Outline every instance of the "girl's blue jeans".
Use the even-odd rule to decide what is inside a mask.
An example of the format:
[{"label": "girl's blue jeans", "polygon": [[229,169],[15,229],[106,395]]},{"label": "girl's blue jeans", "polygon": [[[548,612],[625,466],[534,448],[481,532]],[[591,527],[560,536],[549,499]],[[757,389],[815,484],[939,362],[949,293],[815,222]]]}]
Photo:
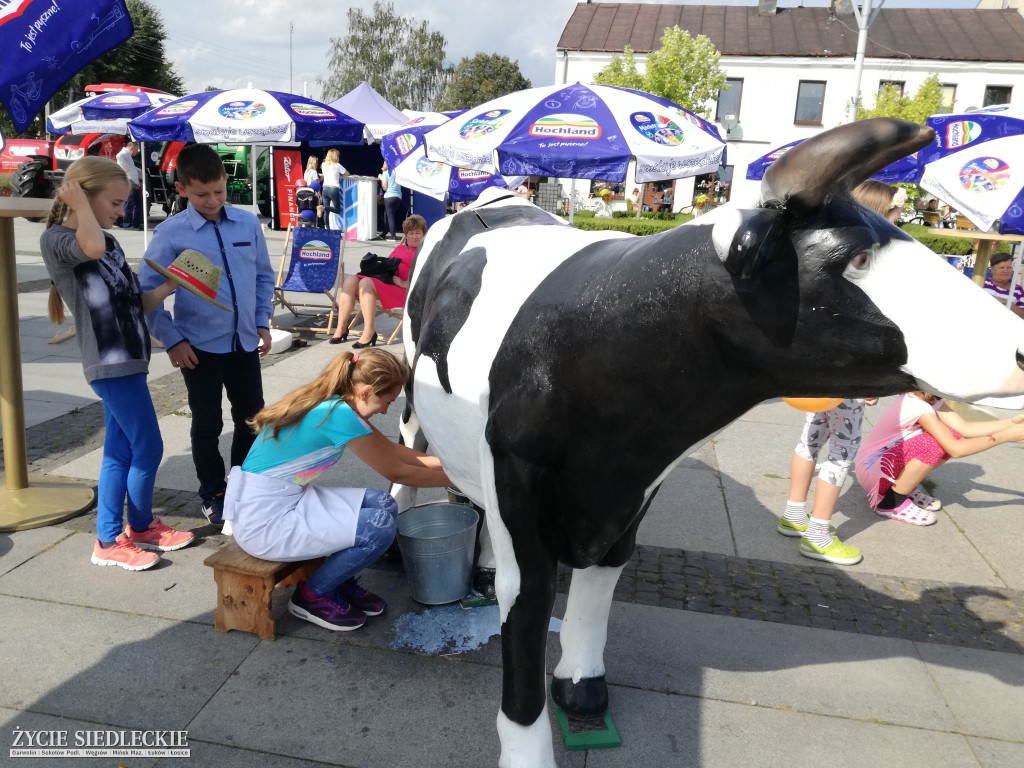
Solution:
[{"label": "girl's blue jeans", "polygon": [[145,530],[153,521],[152,499],[157,470],[162,457],[163,445],[155,411],[148,388],[146,374],[141,373],[122,377],[96,380],[90,385],[103,402],[106,432],[98,488],[97,537],[103,543],[113,542],[124,529],[124,508],[126,497],[128,524],[137,531]]},{"label": "girl's blue jeans", "polygon": [[366,489],[358,519],[353,546],[330,555],[308,582],[308,587],[318,596],[326,595],[376,561],[387,549],[395,538],[397,505],[393,497],[386,492],[374,489]]}]

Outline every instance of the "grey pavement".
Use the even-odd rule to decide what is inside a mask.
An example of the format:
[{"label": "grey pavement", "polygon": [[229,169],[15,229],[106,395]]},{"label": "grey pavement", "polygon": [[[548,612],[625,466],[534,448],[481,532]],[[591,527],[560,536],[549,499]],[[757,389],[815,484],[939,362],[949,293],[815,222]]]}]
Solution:
[{"label": "grey pavement", "polygon": [[[689,457],[669,476],[638,533],[638,547],[616,590],[606,651],[612,715],[624,743],[620,749],[568,752],[555,726],[556,760],[564,767],[905,766],[1024,766],[1024,595],[1022,447],[1007,445],[934,472],[934,493],[945,501],[938,525],[921,529],[876,517],[855,484],[843,493],[835,520],[843,539],[863,549],[866,559],[856,567],[833,567],[799,557],[796,542],[774,532],[786,499],[789,460],[803,416],[779,401],[759,405]],[[94,511],[61,525],[0,536],[0,764],[61,765],[56,759],[10,759],[15,731],[186,730],[190,759],[120,757],[97,764],[130,766],[490,766],[498,761],[495,725],[501,682],[497,608],[426,607],[411,601],[400,562],[380,562],[363,580],[390,600],[389,611],[356,633],[329,633],[285,613],[289,589],[277,589],[278,639],[264,642],[246,633],[213,631],[215,584],[202,560],[227,540],[204,524],[198,505],[188,442],[189,415],[183,383],[157,349],[149,378],[166,446],[155,501],[165,520],[197,531],[200,541],[141,574],[89,564],[95,528]],[[47,343],[57,329],[46,319],[46,276],[37,250],[42,224],[19,220],[15,225],[22,353],[30,471],[96,482],[102,449],[102,408],[82,377],[76,342]],[[324,334],[298,333],[309,345],[265,358],[263,376],[268,402],[312,378],[339,349],[323,343]],[[387,488],[385,480],[347,455],[321,482]],[[387,253],[387,243],[349,243],[345,268],[352,273],[366,250]],[[142,256],[142,232],[116,232],[134,264]],[[569,574],[562,572],[554,616],[562,616]],[[557,619],[549,636],[549,670],[558,659]],[[268,234],[273,260],[280,257],[284,233]],[[398,407],[379,426],[396,435]],[[381,315],[378,326],[389,331],[395,321]],[[295,320],[280,312],[274,322],[287,326]]]}]

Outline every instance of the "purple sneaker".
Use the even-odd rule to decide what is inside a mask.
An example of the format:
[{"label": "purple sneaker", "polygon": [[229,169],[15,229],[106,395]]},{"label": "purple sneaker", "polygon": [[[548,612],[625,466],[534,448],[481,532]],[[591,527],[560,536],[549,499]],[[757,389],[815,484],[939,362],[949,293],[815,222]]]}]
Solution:
[{"label": "purple sneaker", "polygon": [[288,605],[289,613],[300,618],[332,631],[348,631],[358,629],[366,623],[366,616],[362,611],[341,599],[336,592],[321,597],[312,592],[304,581],[296,586]]},{"label": "purple sneaker", "polygon": [[387,608],[386,601],[373,593],[360,586],[356,578],[351,578],[340,585],[337,590],[337,595],[368,616],[376,616],[382,614]]}]

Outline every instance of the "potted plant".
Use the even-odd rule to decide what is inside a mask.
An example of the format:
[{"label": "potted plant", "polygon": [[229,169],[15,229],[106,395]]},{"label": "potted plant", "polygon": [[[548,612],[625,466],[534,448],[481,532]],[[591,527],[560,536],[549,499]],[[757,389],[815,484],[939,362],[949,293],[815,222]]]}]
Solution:
[{"label": "potted plant", "polygon": [[705,193],[700,193],[693,198],[693,206],[696,217],[700,215],[705,211],[705,208],[709,200],[709,196]]}]

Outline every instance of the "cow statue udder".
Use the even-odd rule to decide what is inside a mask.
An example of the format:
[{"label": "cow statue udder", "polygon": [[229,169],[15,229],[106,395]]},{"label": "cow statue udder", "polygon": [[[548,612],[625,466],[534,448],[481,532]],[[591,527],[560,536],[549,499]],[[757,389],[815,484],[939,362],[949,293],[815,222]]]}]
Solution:
[{"label": "cow statue udder", "polygon": [[[403,429],[408,442],[429,445],[463,493],[486,510],[486,554],[496,566],[495,586],[502,624],[503,691],[498,719],[502,768],[555,766],[545,693],[545,647],[559,561],[574,569],[560,636],[562,655],[553,673],[552,696],[569,714],[601,714],[608,702],[603,655],[613,588],[634,547],[636,531],[662,481],[683,457],[756,404],[780,396],[879,397],[921,388],[961,400],[1024,394],[1024,323],[922,245],[853,200],[849,190],[885,165],[928,144],[932,129],[896,119],[873,119],[829,130],[791,150],[765,173],[760,206],[749,210],[723,208],[659,235],[638,237],[617,233],[579,231],[515,195],[490,197],[431,227],[416,259],[407,304],[406,353],[413,368]],[[411,503],[407,488],[396,490],[402,509]]]}]

